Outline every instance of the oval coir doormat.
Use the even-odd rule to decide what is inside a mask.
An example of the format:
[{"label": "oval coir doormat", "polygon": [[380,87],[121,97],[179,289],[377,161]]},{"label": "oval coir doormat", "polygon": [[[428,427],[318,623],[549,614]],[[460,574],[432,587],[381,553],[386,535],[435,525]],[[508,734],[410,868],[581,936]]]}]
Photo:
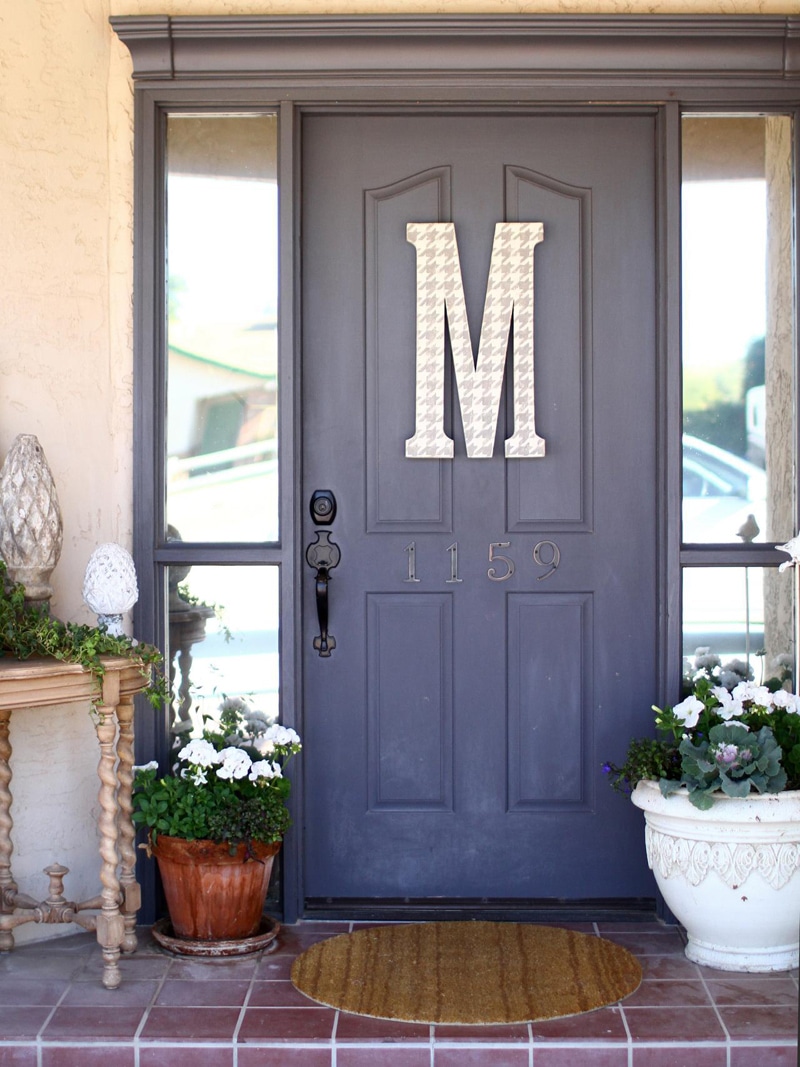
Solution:
[{"label": "oval coir doormat", "polygon": [[500,922],[433,922],[366,928],[317,943],[295,960],[291,977],[296,988],[317,1002],[355,1014],[421,1023],[498,1024],[550,1019],[587,1012],[618,1001],[636,990],[642,978],[641,966],[627,950],[603,938],[556,927]]}]

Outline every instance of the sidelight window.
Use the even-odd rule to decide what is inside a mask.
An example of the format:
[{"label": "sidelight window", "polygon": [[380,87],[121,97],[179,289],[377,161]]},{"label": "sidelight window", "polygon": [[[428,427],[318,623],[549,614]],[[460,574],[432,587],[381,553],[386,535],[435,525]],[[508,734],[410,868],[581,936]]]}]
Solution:
[{"label": "sidelight window", "polygon": [[279,543],[278,352],[278,245],[277,116],[273,113],[225,114],[172,114],[166,115],[166,425],[164,447],[164,551],[162,583],[168,598],[165,634],[172,675],[172,733],[179,734],[202,726],[204,718],[217,716],[223,700],[234,698],[274,718],[279,714],[278,629],[279,567],[265,547]]},{"label": "sidelight window", "polygon": [[773,547],[790,539],[796,531],[795,331],[793,297],[793,172],[792,119],[787,115],[691,114],[682,120],[682,321],[683,493],[682,497],[683,649],[690,670],[698,646],[726,661],[736,659],[758,680],[777,676],[794,660],[793,581],[778,572]]}]

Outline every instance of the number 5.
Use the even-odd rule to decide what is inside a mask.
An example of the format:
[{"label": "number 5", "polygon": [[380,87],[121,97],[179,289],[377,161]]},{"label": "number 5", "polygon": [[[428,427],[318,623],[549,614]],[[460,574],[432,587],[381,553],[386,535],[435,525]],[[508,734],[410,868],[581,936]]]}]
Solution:
[{"label": "number 5", "polygon": [[490,543],[488,557],[490,563],[498,561],[502,561],[506,564],[507,570],[505,574],[497,575],[495,568],[491,566],[487,571],[487,575],[490,580],[495,581],[503,581],[507,580],[514,574],[515,568],[514,562],[506,556],[493,551],[497,548],[506,548],[510,547],[510,542],[497,542],[495,543]]}]

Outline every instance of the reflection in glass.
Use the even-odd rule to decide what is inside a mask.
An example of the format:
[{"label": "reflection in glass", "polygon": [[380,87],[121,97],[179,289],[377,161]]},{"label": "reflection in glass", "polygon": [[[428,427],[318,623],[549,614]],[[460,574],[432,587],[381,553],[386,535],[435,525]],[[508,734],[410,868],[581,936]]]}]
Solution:
[{"label": "reflection in glass", "polygon": [[682,123],[683,429],[683,542],[784,541],[793,534],[793,377],[791,120],[785,116],[688,116]]},{"label": "reflection in glass", "polygon": [[254,709],[276,719],[279,714],[279,616],[278,567],[200,566],[169,568],[169,657],[172,683],[172,734],[202,728],[203,716],[215,718],[224,697],[241,697]]},{"label": "reflection in glass", "polygon": [[167,519],[187,541],[276,541],[278,535],[277,403],[277,120],[275,115],[193,115],[168,118],[167,226],[168,294]]},{"label": "reflection in glass", "polygon": [[793,667],[794,643],[792,612],[778,610],[782,600],[792,603],[794,582],[792,570],[779,575],[776,569],[753,567],[729,568],[684,568],[683,575],[683,637],[684,677],[688,673],[698,648],[705,648],[721,659],[723,667],[733,659],[745,663],[757,683],[780,675],[782,671]]}]

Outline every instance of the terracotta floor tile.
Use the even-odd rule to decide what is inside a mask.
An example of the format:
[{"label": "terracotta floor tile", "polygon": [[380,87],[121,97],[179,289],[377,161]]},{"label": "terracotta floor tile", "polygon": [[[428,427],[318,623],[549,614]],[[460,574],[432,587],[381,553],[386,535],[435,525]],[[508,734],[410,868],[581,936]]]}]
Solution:
[{"label": "terracotta floor tile", "polygon": [[706,980],[706,985],[713,1000],[718,1006],[789,1006],[798,1004],[798,989],[791,977],[778,977],[768,981],[744,982],[737,980]]},{"label": "terracotta floor tile", "polygon": [[[727,1050],[724,1044],[714,1046],[673,1047],[634,1047],[632,1061],[634,1067],[727,1067]],[[768,1067],[767,1061],[760,1067]]]},{"label": "terracotta floor tile", "polygon": [[290,980],[291,970],[297,955],[282,952],[263,956],[256,966],[255,977],[259,980]]},{"label": "terracotta floor tile", "polygon": [[336,1062],[336,1067],[430,1067],[431,1059],[431,1053],[429,1048],[403,1048],[387,1046],[376,1048],[347,1048],[337,1049]]},{"label": "terracotta floor tile", "polygon": [[239,981],[250,981],[254,976],[256,971],[257,963],[255,958],[237,960],[215,959],[201,960],[179,959],[172,959],[168,974],[168,978],[196,981],[209,981],[218,982],[230,980]]},{"label": "terracotta floor tile", "polygon": [[253,981],[247,1007],[320,1007],[319,1003],[311,999],[297,989],[289,980],[277,980],[273,981]]},{"label": "terracotta floor tile", "polygon": [[644,955],[636,957],[642,968],[644,979],[654,979],[697,980],[702,977],[699,967],[690,961],[683,955],[654,956]]},{"label": "terracotta floor tile", "polygon": [[609,1047],[600,1047],[584,1046],[579,1049],[574,1047],[566,1048],[556,1048],[544,1046],[537,1046],[535,1050],[535,1067],[628,1067],[628,1050],[626,1045]]},{"label": "terracotta floor tile", "polygon": [[719,1007],[720,1015],[731,1039],[767,1040],[779,1038],[797,1040],[798,1028],[798,1012],[797,1005],[789,1007],[763,1007],[759,1006]]},{"label": "terracotta floor tile", "polygon": [[240,1042],[245,1043],[260,1041],[266,1042],[300,1040],[311,1042],[332,1040],[335,1013],[331,1008],[247,1008],[238,1035]]},{"label": "terracotta floor tile", "polygon": [[237,1052],[237,1067],[331,1067],[332,1053],[329,1048],[294,1048],[287,1046],[276,1048],[257,1046],[239,1046]]},{"label": "terracotta floor tile", "polygon": [[140,1035],[141,1041],[165,1039],[169,1039],[177,1043],[189,1041],[210,1041],[231,1042],[240,1016],[240,1007],[181,1007],[179,1011],[172,1007],[160,1006],[151,1009]]},{"label": "terracotta floor tile", "polygon": [[431,1025],[369,1018],[340,1011],[336,1031],[336,1043],[351,1041],[396,1041],[431,1042]]},{"label": "terracotta floor tile", "polygon": [[619,1008],[602,1008],[595,1011],[559,1019],[535,1022],[531,1024],[534,1046],[551,1040],[586,1041],[610,1040],[616,1042],[627,1042],[627,1034]]},{"label": "terracotta floor tile", "polygon": [[[70,1045],[43,1046],[41,1062],[42,1067],[135,1067],[135,1051],[133,1046],[117,1046],[104,1044],[91,1047],[85,1046]],[[0,1063],[4,1062],[0,1056]]]},{"label": "terracotta floor tile", "polygon": [[132,1040],[143,1017],[143,1009],[139,1007],[121,1007],[111,1011],[101,1006],[58,1007],[42,1033],[43,1041],[121,1041]]},{"label": "terracotta floor tile", "polygon": [[244,1004],[250,985],[249,981],[239,979],[223,981],[216,983],[203,981],[198,982],[181,979],[166,978],[160,989],[155,1004],[159,1007],[240,1007]]},{"label": "terracotta floor tile", "polygon": [[626,948],[636,956],[684,956],[685,943],[677,930],[667,930],[663,932],[649,932],[625,933],[621,932],[608,935],[607,939]]},{"label": "terracotta floor tile", "polygon": [[38,1058],[37,1049],[35,1044],[25,1045],[20,1045],[0,1044],[0,1063],[5,1067],[37,1067],[38,1063]]},{"label": "terracotta floor tile", "polygon": [[159,982],[155,980],[144,981],[130,980],[122,982],[118,989],[112,990],[105,989],[99,982],[73,982],[60,1003],[60,1007],[70,1007],[87,1006],[111,1008],[115,1010],[122,1007],[145,1007],[151,1003],[159,988]]},{"label": "terracotta floor tile", "polygon": [[730,1060],[729,1067],[796,1067],[798,1060],[796,1043],[786,1047],[786,1045],[739,1046],[732,1044],[730,1050]]},{"label": "terracotta floor tile", "polygon": [[43,977],[39,979],[33,977],[12,979],[7,977],[0,977],[0,1009],[13,1005],[41,1006],[48,1005],[55,1005],[70,986],[70,981],[66,978],[51,978]]},{"label": "terracotta floor tile", "polygon": [[676,1037],[676,1029],[679,1025],[681,1039],[698,1042],[724,1042],[726,1036],[713,1007],[690,1007],[682,1009],[679,1013],[670,1008],[626,1007],[623,1002],[623,1010],[633,1041],[674,1041]]},{"label": "terracotta floor tile", "polygon": [[694,980],[644,980],[636,991],[623,1000],[624,1007],[691,1006],[710,1006],[711,1002],[704,983],[699,979]]},{"label": "terracotta floor tile", "polygon": [[436,1048],[434,1056],[434,1067],[529,1067],[529,1050],[525,1048],[500,1049],[494,1048],[479,1049],[463,1048],[456,1049]]},{"label": "terracotta floor tile", "polygon": [[[173,1044],[168,1047],[160,1046],[141,1046],[139,1050],[139,1067],[233,1067],[234,1059],[234,1046],[188,1046],[184,1048]],[[83,1067],[82,1064],[75,1063],[71,1067]]]},{"label": "terracotta floor tile", "polygon": [[443,1043],[489,1041],[496,1043],[529,1043],[530,1039],[528,1024],[496,1025],[478,1026],[437,1024],[434,1028],[434,1041]]}]

